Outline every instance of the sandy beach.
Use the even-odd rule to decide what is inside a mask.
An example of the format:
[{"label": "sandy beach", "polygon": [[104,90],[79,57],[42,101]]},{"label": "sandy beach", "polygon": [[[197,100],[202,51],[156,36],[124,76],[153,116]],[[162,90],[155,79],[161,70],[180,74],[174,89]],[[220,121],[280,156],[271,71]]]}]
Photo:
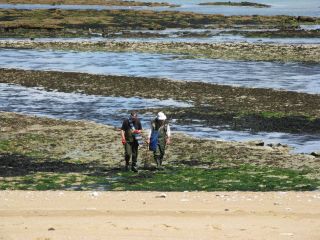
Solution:
[{"label": "sandy beach", "polygon": [[34,239],[38,240],[69,239],[206,239],[300,239],[316,240],[320,238],[320,192],[314,192],[127,192],[103,192],[87,191],[81,192],[59,191],[0,191],[0,239]]}]

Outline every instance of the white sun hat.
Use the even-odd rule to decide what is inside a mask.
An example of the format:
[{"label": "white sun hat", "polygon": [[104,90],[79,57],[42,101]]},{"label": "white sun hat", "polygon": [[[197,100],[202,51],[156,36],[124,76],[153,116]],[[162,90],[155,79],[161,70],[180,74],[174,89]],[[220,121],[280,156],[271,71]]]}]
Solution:
[{"label": "white sun hat", "polygon": [[160,120],[166,120],[167,119],[166,115],[162,112],[159,112],[157,115],[157,119]]}]

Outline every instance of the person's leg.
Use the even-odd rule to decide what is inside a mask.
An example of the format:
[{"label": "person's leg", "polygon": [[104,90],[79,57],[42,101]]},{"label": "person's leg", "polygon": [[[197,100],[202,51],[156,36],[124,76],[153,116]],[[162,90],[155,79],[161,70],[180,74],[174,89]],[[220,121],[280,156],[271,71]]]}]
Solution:
[{"label": "person's leg", "polygon": [[156,162],[157,166],[158,169],[161,165],[160,160],[160,153],[161,155],[160,150],[160,145],[158,144],[156,149],[153,153],[155,162]]},{"label": "person's leg", "polygon": [[132,155],[132,148],[130,143],[126,143],[124,144],[125,154],[125,169],[127,170],[129,169],[130,159]]},{"label": "person's leg", "polygon": [[132,168],[131,166],[132,171],[136,171],[135,172],[137,171],[137,167],[136,164],[137,166],[138,150],[138,146],[139,146],[135,141],[132,145]]},{"label": "person's leg", "polygon": [[159,155],[159,160],[160,166],[162,166],[163,158],[164,160],[165,150],[165,145],[160,145],[159,150],[160,154]]}]

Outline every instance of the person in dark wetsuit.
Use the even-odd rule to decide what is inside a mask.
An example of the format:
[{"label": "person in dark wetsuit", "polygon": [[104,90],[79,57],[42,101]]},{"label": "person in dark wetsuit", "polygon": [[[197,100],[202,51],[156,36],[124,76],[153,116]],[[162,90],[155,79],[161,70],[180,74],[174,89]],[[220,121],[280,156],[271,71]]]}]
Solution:
[{"label": "person in dark wetsuit", "polygon": [[140,136],[141,137],[142,126],[136,112],[132,112],[129,117],[129,118],[123,120],[122,126],[121,129],[121,134],[122,144],[124,145],[125,155],[125,170],[129,170],[130,160],[130,158],[132,162],[131,165],[131,170],[135,172],[138,172],[137,167],[138,149],[139,143],[136,136]]}]

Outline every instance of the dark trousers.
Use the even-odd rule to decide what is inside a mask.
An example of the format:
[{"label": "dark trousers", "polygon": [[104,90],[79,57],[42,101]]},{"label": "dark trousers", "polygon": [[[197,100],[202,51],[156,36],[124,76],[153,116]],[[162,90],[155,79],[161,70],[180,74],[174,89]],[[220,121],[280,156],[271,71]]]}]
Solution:
[{"label": "dark trousers", "polygon": [[157,150],[153,152],[155,162],[157,163],[157,166],[161,166],[162,164],[165,152],[166,144],[164,143],[160,144],[158,144],[156,149]]},{"label": "dark trousers", "polygon": [[126,165],[128,166],[130,162],[130,157],[132,160],[132,166],[136,166],[137,162],[138,152],[138,146],[139,146],[137,142],[126,142],[128,143],[124,144],[125,152],[125,157]]}]

